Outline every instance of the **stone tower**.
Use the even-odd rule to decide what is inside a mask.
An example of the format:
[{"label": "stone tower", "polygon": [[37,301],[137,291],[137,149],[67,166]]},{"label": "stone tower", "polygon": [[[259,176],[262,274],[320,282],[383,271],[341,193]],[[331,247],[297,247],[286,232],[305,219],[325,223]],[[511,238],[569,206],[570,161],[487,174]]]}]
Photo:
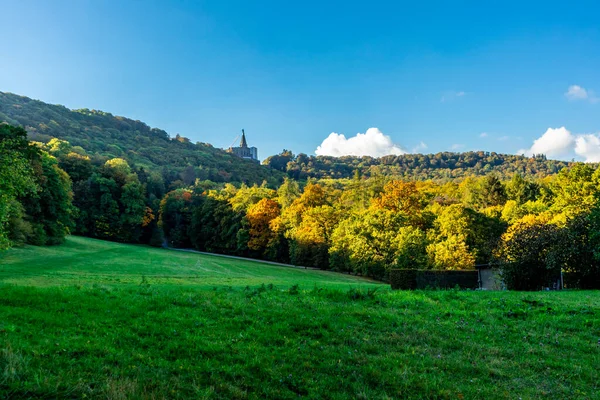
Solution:
[{"label": "stone tower", "polygon": [[245,134],[244,129],[242,129],[242,135],[239,147],[231,147],[226,151],[242,158],[252,160],[259,163],[257,148],[248,146]]}]

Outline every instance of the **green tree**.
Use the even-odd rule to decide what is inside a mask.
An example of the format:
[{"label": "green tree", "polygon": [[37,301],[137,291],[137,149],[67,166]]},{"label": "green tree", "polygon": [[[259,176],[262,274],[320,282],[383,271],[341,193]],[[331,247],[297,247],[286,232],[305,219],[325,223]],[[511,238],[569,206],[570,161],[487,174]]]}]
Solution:
[{"label": "green tree", "polygon": [[506,185],[506,193],[508,200],[514,201],[519,205],[523,204],[529,201],[534,201],[537,199],[540,190],[539,185],[532,181],[524,179],[521,174],[515,173],[512,177],[510,181]]},{"label": "green tree", "polygon": [[8,237],[8,229],[7,225],[10,218],[10,214],[11,210],[16,210],[14,203],[17,196],[22,196],[31,194],[37,192],[38,188],[34,175],[31,162],[39,157],[39,150],[35,147],[30,145],[27,140],[27,134],[25,130],[19,127],[14,127],[6,124],[0,123],[0,250],[7,248],[10,244]]},{"label": "green tree", "polygon": [[177,189],[166,194],[160,203],[159,218],[158,226],[163,230],[165,238],[170,246],[177,247],[190,247],[192,243],[188,229],[190,229],[192,222],[192,215],[194,211],[194,205],[192,193],[189,189]]},{"label": "green tree", "polygon": [[420,268],[425,267],[425,260],[424,256],[426,243],[425,235],[419,229],[408,224],[409,219],[404,213],[372,207],[366,210],[359,211],[344,219],[337,225],[332,234],[331,245],[329,252],[332,269],[342,271],[351,271],[363,275],[378,278],[385,278],[391,268],[401,267]]},{"label": "green tree", "polygon": [[42,151],[38,160],[34,161],[34,167],[37,171],[36,178],[40,190],[33,196],[23,196],[19,199],[24,208],[25,214],[24,219],[31,225],[32,231],[26,242],[37,245],[53,245],[62,243],[66,234],[74,227],[73,217],[74,209],[72,203],[71,181],[66,172],[59,168],[57,160],[46,152]]},{"label": "green tree", "polygon": [[565,238],[564,230],[553,224],[549,224],[532,218],[522,220],[509,228],[503,236],[502,242],[498,250],[499,259],[502,264],[502,274],[503,280],[509,289],[520,290],[538,290],[549,285],[560,276],[560,272],[567,262],[568,256],[564,253],[562,244]]},{"label": "green tree", "polygon": [[101,167],[96,169],[88,179],[76,182],[74,186],[74,204],[79,208],[75,232],[84,235],[104,239],[125,242],[136,242],[140,239],[143,227],[152,211],[147,209],[145,191],[137,176],[124,159],[113,159],[108,161]]},{"label": "green tree", "polygon": [[243,221],[244,213],[240,211],[234,211],[230,203],[226,200],[220,199],[210,195],[206,196],[200,196],[195,204],[193,211],[190,229],[190,238],[194,247],[199,250],[227,254],[234,254],[247,255],[247,245],[249,239],[248,229],[243,229]]},{"label": "green tree", "polygon": [[286,177],[283,183],[277,190],[277,199],[282,208],[286,208],[290,206],[301,194],[300,188],[297,182]]},{"label": "green tree", "polygon": [[550,182],[550,189],[553,195],[550,211],[558,217],[557,220],[564,223],[568,218],[573,217],[579,214],[588,212],[596,205],[596,198],[600,197],[600,170],[595,170],[587,164],[581,163],[577,163],[572,168],[563,170]]}]

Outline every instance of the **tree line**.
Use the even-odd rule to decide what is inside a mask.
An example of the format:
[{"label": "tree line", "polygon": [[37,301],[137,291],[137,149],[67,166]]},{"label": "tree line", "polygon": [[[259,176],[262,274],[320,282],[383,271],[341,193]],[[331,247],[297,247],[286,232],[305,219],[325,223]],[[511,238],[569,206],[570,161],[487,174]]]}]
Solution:
[{"label": "tree line", "polygon": [[362,275],[385,280],[392,268],[410,268],[448,270],[471,269],[477,264],[496,263],[503,266],[505,282],[514,289],[536,289],[542,287],[560,270],[570,272],[577,287],[600,287],[600,170],[588,164],[576,163],[556,174],[534,179],[515,172],[509,179],[493,173],[444,182],[400,179],[378,175],[370,177],[357,175],[349,179],[310,179],[303,183],[287,177],[281,184],[235,184],[196,179],[192,184],[171,186],[160,170],[147,170],[118,157],[106,160],[90,157],[86,151],[63,140],[53,139],[46,143],[29,143],[24,129],[1,124],[0,133],[0,242],[4,248],[11,244],[57,244],[69,233],[122,242],[178,247],[251,257]]},{"label": "tree line", "polygon": [[396,177],[400,179],[413,179],[424,180],[431,179],[442,182],[465,178],[471,176],[484,176],[493,172],[497,176],[504,179],[508,179],[516,173],[529,178],[541,178],[558,172],[573,163],[556,160],[549,160],[542,154],[529,157],[518,155],[499,154],[494,152],[474,151],[460,153],[448,152],[442,152],[434,154],[415,154],[391,155],[377,158],[368,156],[344,156],[340,157],[324,156],[309,156],[302,153],[295,155],[290,150],[284,150],[279,154],[271,156],[264,160],[263,164],[284,173],[289,177],[296,180],[317,179],[337,179],[352,178],[356,176],[371,177],[380,175]]},{"label": "tree line", "polygon": [[451,270],[473,269],[475,265],[492,263],[502,267],[504,279],[509,288],[527,290],[548,286],[563,270],[569,274],[572,287],[600,289],[600,170],[585,164],[576,164],[556,175],[541,179],[525,179],[519,173],[504,181],[493,175],[468,178],[459,182],[408,181],[382,178],[310,181],[304,186],[289,178],[275,190],[266,186],[209,188],[199,185],[167,193],[160,204],[159,224],[169,245],[177,247],[194,247],[200,250],[239,255],[357,274],[385,280],[392,268]]}]

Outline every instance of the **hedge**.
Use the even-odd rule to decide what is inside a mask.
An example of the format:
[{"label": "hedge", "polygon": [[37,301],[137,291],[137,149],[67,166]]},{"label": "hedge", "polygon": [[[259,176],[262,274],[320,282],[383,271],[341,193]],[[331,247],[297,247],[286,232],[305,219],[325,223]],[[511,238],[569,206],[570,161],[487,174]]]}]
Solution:
[{"label": "hedge", "polygon": [[478,276],[478,272],[474,270],[464,271],[448,271],[428,270],[392,269],[389,276],[391,288],[395,290],[400,289],[406,290],[413,289],[440,288],[453,288],[457,286],[464,289],[475,289],[479,287]]}]

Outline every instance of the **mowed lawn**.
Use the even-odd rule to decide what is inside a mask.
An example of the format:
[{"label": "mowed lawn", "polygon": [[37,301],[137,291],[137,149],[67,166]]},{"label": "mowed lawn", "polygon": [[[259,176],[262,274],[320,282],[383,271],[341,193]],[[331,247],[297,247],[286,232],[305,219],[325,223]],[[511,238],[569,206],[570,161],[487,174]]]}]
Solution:
[{"label": "mowed lawn", "polygon": [[74,237],[61,247],[13,249],[0,255],[0,398],[195,399],[295,399],[299,398],[326,399],[600,399],[600,293],[591,291],[522,293],[516,292],[445,291],[389,291],[386,286],[342,275],[83,239]]},{"label": "mowed lawn", "polygon": [[265,263],[141,246],[122,244],[74,236],[70,236],[64,245],[47,247],[39,247],[29,246],[0,253],[0,282],[39,286],[111,284],[139,283],[143,280],[155,284],[173,284],[211,287],[224,285],[239,286],[267,284],[282,285],[290,285],[297,284],[304,287],[317,285],[321,287],[348,287],[369,285],[386,286],[377,282],[354,276],[324,271],[278,266]]}]

